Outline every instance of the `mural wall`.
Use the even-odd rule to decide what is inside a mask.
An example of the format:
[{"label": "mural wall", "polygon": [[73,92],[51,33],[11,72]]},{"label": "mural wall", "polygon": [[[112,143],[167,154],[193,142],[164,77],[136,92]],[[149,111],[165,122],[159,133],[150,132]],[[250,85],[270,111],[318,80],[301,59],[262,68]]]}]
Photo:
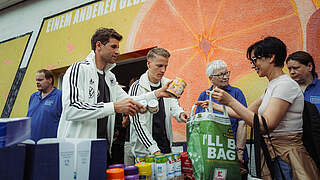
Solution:
[{"label": "mural wall", "polygon": [[[165,76],[169,78],[181,77],[188,83],[187,87],[180,101],[181,106],[189,111],[201,92],[210,86],[205,73],[206,64],[218,58],[226,61],[231,72],[231,84],[243,90],[249,104],[256,98],[260,96],[266,87],[267,79],[260,79],[250,67],[250,63],[246,58],[246,49],[250,44],[267,36],[277,36],[287,44],[289,53],[299,50],[305,50],[309,46],[307,25],[311,15],[315,13],[320,4],[318,0],[240,0],[234,1],[217,0],[104,0],[78,7],[44,19],[38,38],[28,65],[27,71],[12,112],[12,116],[26,116],[28,98],[36,89],[34,78],[37,70],[42,68],[55,69],[67,66],[86,57],[90,50],[90,37],[98,27],[113,27],[125,37],[120,44],[121,54],[155,46],[159,46],[168,49],[172,55],[169,61],[169,65]],[[184,140],[185,132],[185,125],[174,122],[174,135],[176,140]],[[316,66],[320,65],[319,51],[315,50],[311,52],[316,56]],[[310,38],[319,40],[319,30]]]}]

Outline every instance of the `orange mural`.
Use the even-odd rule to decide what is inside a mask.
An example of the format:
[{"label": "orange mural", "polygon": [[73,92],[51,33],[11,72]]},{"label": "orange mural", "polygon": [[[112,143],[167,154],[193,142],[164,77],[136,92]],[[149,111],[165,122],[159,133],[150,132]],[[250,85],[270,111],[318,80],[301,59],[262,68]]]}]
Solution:
[{"label": "orange mural", "polygon": [[[226,61],[231,72],[231,84],[238,81],[247,76],[251,76],[254,72],[250,69],[250,65],[246,58],[246,49],[250,44],[267,36],[275,36],[280,38],[287,44],[289,53],[303,48],[303,40],[302,29],[295,2],[288,0],[254,0],[250,1],[244,0],[235,1],[219,0],[214,1],[210,0],[194,0],[186,1],[159,0],[155,1],[146,1],[131,30],[131,37],[127,41],[127,51],[131,51],[154,46],[159,46],[168,49],[172,55],[169,61],[169,65],[165,76],[169,78],[182,77],[188,84],[180,101],[181,105],[186,109],[190,111],[192,104],[196,102],[197,98],[201,92],[209,87],[208,80],[205,71],[207,63],[216,59],[221,59]],[[174,122],[174,130],[184,137],[185,126]],[[246,80],[252,83],[252,78]]]},{"label": "orange mural", "polygon": [[313,2],[316,8],[319,8],[320,6],[320,0],[313,0]]},{"label": "orange mural", "polygon": [[316,71],[319,75],[320,71],[320,67],[319,69],[320,63],[320,10],[318,9],[310,18],[307,25],[307,51],[313,56],[315,63],[316,69]]}]

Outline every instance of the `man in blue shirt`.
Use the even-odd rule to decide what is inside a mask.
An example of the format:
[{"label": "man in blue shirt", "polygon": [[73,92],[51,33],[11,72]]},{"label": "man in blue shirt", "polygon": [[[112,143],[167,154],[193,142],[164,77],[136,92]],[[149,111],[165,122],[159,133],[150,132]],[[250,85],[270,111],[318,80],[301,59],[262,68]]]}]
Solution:
[{"label": "man in blue shirt", "polygon": [[[212,91],[214,87],[217,87],[223,89],[236,99],[247,108],[247,104],[244,96],[241,90],[238,88],[230,86],[229,83],[230,71],[227,70],[227,66],[225,62],[221,60],[215,60],[208,64],[206,72],[212,85],[210,88],[202,92],[199,97],[197,101],[205,101],[209,99],[208,91]],[[248,156],[246,146],[246,129],[245,122],[239,119],[231,118],[230,116],[231,125],[233,133],[237,146],[237,153],[240,161],[247,169]],[[195,114],[206,111],[201,106],[197,106]],[[218,104],[221,104],[215,100],[216,99],[211,98],[212,101]],[[244,175],[244,179],[246,175],[245,170],[240,170]],[[223,114],[214,110],[213,112],[219,114]]]},{"label": "man in blue shirt", "polygon": [[317,74],[315,70],[315,65],[314,61],[312,57],[309,53],[302,51],[298,51],[289,55],[287,59],[286,58],[287,67],[288,67],[291,78],[296,81],[304,92],[304,99],[309,102],[313,104],[317,106],[317,108],[320,113],[320,81]]},{"label": "man in blue shirt", "polygon": [[54,87],[53,88],[54,80],[53,76],[51,72],[45,69],[42,69],[37,72],[36,77],[36,83],[38,91],[32,94],[29,101],[29,106],[27,116],[31,118],[31,140],[37,141],[43,138],[50,138],[57,137],[57,130],[62,110],[62,92]]}]

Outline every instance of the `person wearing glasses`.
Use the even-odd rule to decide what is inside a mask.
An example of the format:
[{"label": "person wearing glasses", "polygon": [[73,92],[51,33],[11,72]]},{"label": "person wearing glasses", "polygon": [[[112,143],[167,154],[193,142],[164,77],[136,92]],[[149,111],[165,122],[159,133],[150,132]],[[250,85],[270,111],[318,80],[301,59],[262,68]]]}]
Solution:
[{"label": "person wearing glasses", "polygon": [[[275,164],[275,179],[282,179],[280,168],[286,179],[318,179],[320,178],[317,166],[304,147],[302,141],[302,134],[304,99],[303,93],[298,84],[286,74],[282,71],[287,54],[287,49],[285,44],[279,39],[275,37],[268,37],[254,43],[247,49],[247,58],[251,61],[251,66],[257,73],[259,77],[266,77],[269,81],[268,86],[263,95],[256,100],[247,108],[240,103],[224,90],[220,88],[215,88],[212,97],[222,104],[227,105],[227,109],[229,116],[243,119],[249,126],[253,127],[254,116],[257,114],[259,118],[260,132],[266,133],[262,121],[262,117],[264,117],[271,136],[273,146],[275,150],[275,155],[272,149],[270,142],[265,135],[264,138],[270,153],[272,160]],[[261,158],[261,179],[272,179],[270,172],[262,153]],[[222,106],[218,104],[214,104],[212,109],[222,111]],[[207,104],[201,104],[205,107]]]},{"label": "person wearing glasses", "polygon": [[[207,65],[206,74],[207,74],[212,85],[209,89],[203,91],[199,96],[198,101],[205,101],[209,99],[208,91],[212,91],[216,87],[223,89],[227,92],[244,106],[246,107],[247,105],[245,97],[243,93],[239,88],[231,86],[229,83],[230,72],[227,68],[227,64],[221,60],[214,60]],[[242,166],[241,171],[244,176],[247,172],[247,168],[248,158],[247,150],[245,146],[246,142],[246,127],[245,122],[238,118],[234,118],[230,117],[231,124],[233,132],[234,137],[237,144],[237,153]],[[197,106],[195,114],[206,111],[200,106]],[[218,103],[218,101],[212,98],[211,99],[213,102]],[[222,114],[219,112],[214,110],[214,113]]]}]

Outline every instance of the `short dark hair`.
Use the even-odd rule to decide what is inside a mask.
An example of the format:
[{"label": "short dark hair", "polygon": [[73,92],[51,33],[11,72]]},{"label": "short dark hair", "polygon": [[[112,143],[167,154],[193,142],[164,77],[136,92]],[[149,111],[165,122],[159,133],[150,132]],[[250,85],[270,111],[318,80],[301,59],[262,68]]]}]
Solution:
[{"label": "short dark hair", "polygon": [[312,70],[311,72],[313,76],[318,77],[318,76],[315,70],[315,65],[313,57],[308,53],[304,51],[299,51],[295,52],[289,55],[286,60],[286,63],[291,60],[296,61],[303,65],[308,66],[309,62],[310,63],[312,64]]},{"label": "short dark hair", "polygon": [[276,67],[283,67],[287,54],[287,48],[285,44],[279,39],[275,37],[267,37],[262,40],[256,42],[250,46],[249,47],[247,50],[247,55],[246,55],[248,59],[251,59],[251,55],[252,51],[254,52],[254,56],[257,57],[270,57],[273,55],[275,55],[275,61],[274,63]]},{"label": "short dark hair", "polygon": [[105,28],[100,28],[96,30],[96,31],[93,35],[91,39],[91,47],[94,52],[96,48],[96,42],[99,41],[104,45],[108,43],[110,39],[111,38],[118,39],[116,40],[121,41],[123,37],[117,32],[113,29]]},{"label": "short dark hair", "polygon": [[150,50],[149,51],[147,54],[147,59],[150,60],[154,59],[157,56],[161,56],[165,58],[169,58],[171,56],[169,52],[165,49],[163,48],[158,47],[154,48]]},{"label": "short dark hair", "polygon": [[45,77],[48,81],[48,79],[52,79],[51,85],[53,86],[54,84],[54,79],[53,75],[51,71],[46,69],[41,69],[36,72],[38,73],[44,73],[45,75]]}]

